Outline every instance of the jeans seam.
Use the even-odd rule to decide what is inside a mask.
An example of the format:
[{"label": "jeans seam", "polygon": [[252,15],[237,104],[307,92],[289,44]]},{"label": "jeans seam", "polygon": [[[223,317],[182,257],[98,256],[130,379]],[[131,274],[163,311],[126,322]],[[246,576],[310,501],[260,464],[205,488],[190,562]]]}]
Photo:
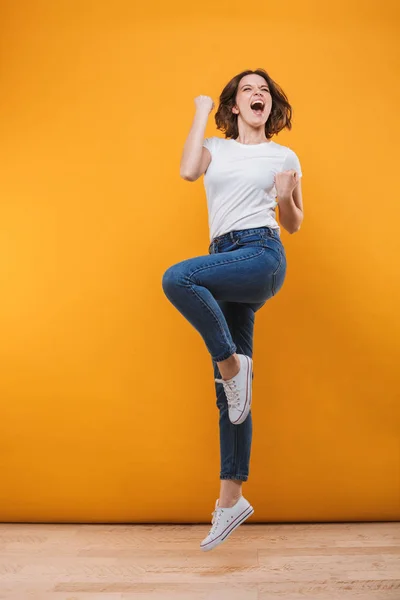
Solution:
[{"label": "jeans seam", "polygon": [[[217,267],[221,265],[238,262],[243,260],[247,260],[261,255],[263,253],[264,249],[265,248],[261,248],[261,250],[256,253],[249,256],[237,258],[229,260],[221,261],[215,264],[203,266],[198,268],[189,275],[189,279],[198,272],[207,269]],[[194,282],[191,282],[196,285],[198,285]]]},{"label": "jeans seam", "polygon": [[279,271],[282,265],[284,257],[281,249],[279,249],[280,260],[277,268],[273,274],[273,278],[272,289],[273,295],[275,295],[276,289],[276,282],[277,274]]},{"label": "jeans seam", "polygon": [[255,246],[255,247],[259,247],[263,249],[270,249],[271,245],[268,245],[268,242],[266,238],[262,240],[256,241],[243,244],[239,244],[241,240],[235,240],[234,245],[238,248],[243,248]]},{"label": "jeans seam", "polygon": [[237,464],[238,446],[238,431],[237,427],[235,427],[234,432],[234,462],[233,460],[234,466],[234,470],[236,471]]},{"label": "jeans seam", "polygon": [[[193,286],[194,285],[198,285],[193,282],[191,282],[190,288],[191,290],[206,308],[211,313],[219,327],[222,334],[226,342],[229,346],[230,348],[234,347],[230,344],[228,337],[227,339],[226,333],[220,321],[212,309],[201,297],[196,291]],[[230,353],[233,354],[236,350],[236,348]]]}]

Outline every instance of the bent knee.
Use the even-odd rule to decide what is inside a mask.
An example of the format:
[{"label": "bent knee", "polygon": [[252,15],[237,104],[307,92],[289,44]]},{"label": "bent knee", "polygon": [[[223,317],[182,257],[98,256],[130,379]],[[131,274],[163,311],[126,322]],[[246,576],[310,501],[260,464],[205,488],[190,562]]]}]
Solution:
[{"label": "bent knee", "polygon": [[162,285],[164,292],[170,291],[175,288],[178,284],[181,277],[179,270],[176,266],[177,265],[173,265],[167,269],[164,273],[162,279]]}]

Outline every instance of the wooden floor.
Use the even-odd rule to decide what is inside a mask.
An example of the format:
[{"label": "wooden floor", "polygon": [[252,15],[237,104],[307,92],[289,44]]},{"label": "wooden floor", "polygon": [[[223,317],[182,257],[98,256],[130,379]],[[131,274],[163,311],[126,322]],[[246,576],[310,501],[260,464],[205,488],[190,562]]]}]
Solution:
[{"label": "wooden floor", "polygon": [[37,600],[120,600],[124,599],[181,600],[266,600],[282,598],[286,600],[347,600],[400,600],[400,523],[382,523],[269,525],[242,524],[221,546],[207,553],[200,551],[199,544],[212,525],[134,525],[24,524],[0,524],[0,599]]}]

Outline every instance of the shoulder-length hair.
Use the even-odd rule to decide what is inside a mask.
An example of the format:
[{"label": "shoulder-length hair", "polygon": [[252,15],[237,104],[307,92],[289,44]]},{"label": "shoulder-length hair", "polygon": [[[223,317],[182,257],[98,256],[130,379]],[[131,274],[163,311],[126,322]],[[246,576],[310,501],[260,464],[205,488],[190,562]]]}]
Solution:
[{"label": "shoulder-length hair", "polygon": [[292,108],[285,94],[278,84],[272,79],[264,69],[258,69],[256,70],[247,70],[240,73],[231,79],[224,88],[219,99],[220,104],[215,115],[215,121],[218,129],[225,133],[225,138],[236,138],[239,134],[237,122],[238,115],[233,113],[232,109],[236,102],[237,92],[240,80],[245,76],[251,74],[257,74],[264,78],[268,84],[272,99],[271,111],[265,126],[265,133],[268,140],[284,128],[291,129]]}]

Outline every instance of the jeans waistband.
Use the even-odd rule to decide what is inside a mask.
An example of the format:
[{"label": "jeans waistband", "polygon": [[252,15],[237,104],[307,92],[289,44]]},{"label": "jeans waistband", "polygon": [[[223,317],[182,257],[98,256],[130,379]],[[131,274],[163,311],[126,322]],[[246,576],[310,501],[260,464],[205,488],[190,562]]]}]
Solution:
[{"label": "jeans waistband", "polygon": [[[243,229],[241,230],[233,230],[231,231],[216,237],[210,243],[209,248],[214,244],[224,243],[222,242],[227,241],[234,241],[237,236],[243,233],[255,233],[259,232],[262,233],[266,233],[269,229],[275,236],[274,232],[278,232],[278,230],[267,226],[263,226],[263,227]],[[278,237],[280,235],[277,233]]]}]

